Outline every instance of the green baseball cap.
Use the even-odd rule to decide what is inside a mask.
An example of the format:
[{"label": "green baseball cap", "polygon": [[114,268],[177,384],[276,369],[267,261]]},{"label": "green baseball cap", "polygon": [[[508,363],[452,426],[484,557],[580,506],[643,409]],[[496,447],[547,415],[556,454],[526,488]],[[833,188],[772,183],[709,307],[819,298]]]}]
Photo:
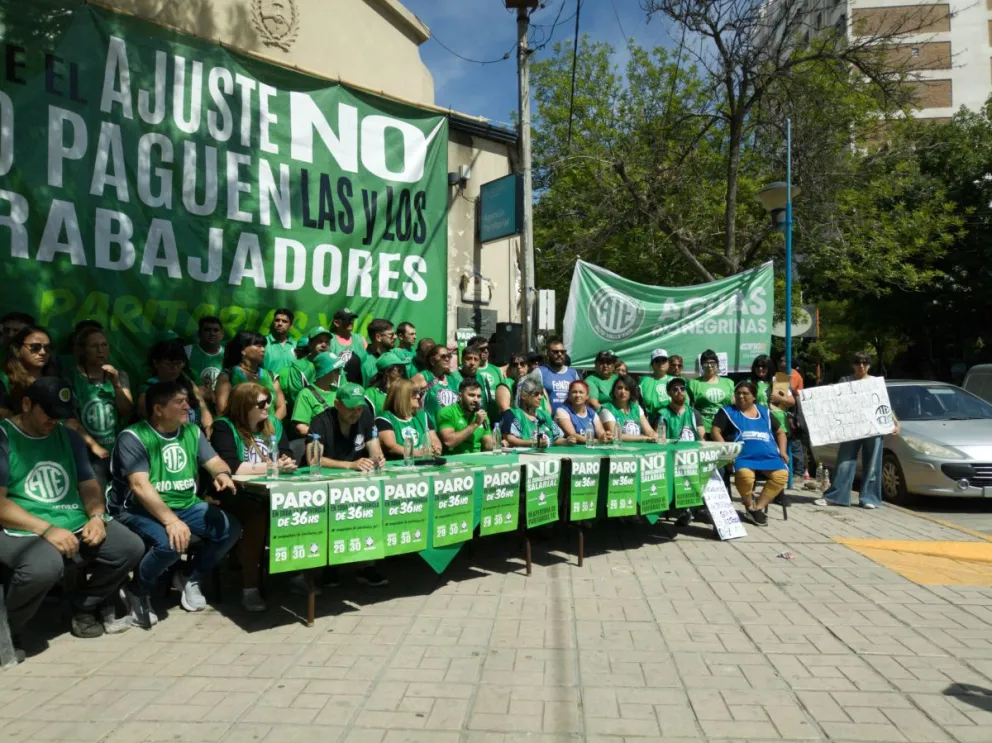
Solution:
[{"label": "green baseball cap", "polygon": [[406,366],[408,363],[408,359],[398,352],[394,350],[385,353],[378,357],[376,364],[377,371],[381,372],[393,366]]},{"label": "green baseball cap", "polygon": [[331,336],[331,331],[326,328],[322,326],[318,326],[309,332],[308,341],[314,340],[318,336],[324,334]]},{"label": "green baseball cap", "polygon": [[345,383],[339,386],[336,397],[336,401],[349,408],[356,408],[366,404],[363,388],[357,384],[351,383]]},{"label": "green baseball cap", "polygon": [[344,367],[346,362],[336,355],[329,352],[324,352],[317,355],[313,361],[315,369],[315,375],[318,379]]},{"label": "green baseball cap", "polygon": [[157,343],[175,340],[179,340],[180,336],[172,330],[163,330],[155,336],[155,343]]},{"label": "green baseball cap", "polygon": [[306,350],[309,345],[309,336],[303,334],[298,340],[296,346],[296,350]]}]

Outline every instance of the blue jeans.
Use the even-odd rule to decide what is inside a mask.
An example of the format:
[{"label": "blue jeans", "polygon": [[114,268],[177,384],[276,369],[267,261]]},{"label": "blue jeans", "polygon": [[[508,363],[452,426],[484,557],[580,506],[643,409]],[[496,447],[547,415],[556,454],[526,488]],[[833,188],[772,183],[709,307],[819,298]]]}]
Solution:
[{"label": "blue jeans", "polygon": [[862,506],[869,504],[877,506],[881,505],[881,481],[882,437],[872,437],[854,441],[842,442],[839,447],[836,468],[831,486],[823,495],[826,500],[836,505],[848,506],[851,502],[851,492],[856,474],[858,452],[862,457],[862,474],[860,496],[860,502]]},{"label": "blue jeans", "polygon": [[790,454],[792,473],[795,478],[801,479],[806,469],[805,460],[805,452],[802,440],[797,433],[788,439],[788,448],[787,450]]},{"label": "blue jeans", "polygon": [[[199,502],[188,508],[172,512],[188,526],[192,534],[201,538],[206,544],[197,552],[193,562],[193,572],[191,579],[198,580],[210,574],[240,537],[241,529],[239,522],[219,508],[205,502]],[[119,513],[116,518],[143,539],[150,547],[138,566],[136,577],[141,588],[149,593],[163,574],[180,559],[181,554],[170,547],[165,527],[156,519],[143,510],[130,510]]]}]

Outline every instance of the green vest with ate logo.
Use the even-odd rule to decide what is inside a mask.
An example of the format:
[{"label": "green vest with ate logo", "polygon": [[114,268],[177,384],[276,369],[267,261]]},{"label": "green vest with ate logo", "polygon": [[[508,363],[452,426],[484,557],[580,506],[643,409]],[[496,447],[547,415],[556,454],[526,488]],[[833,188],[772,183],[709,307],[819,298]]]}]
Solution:
[{"label": "green vest with ate logo", "polygon": [[[87,523],[88,518],[79,493],[75,462],[68,430],[59,424],[48,436],[41,438],[31,437],[22,432],[10,419],[0,422],[7,436],[9,448],[7,497],[31,514],[57,527],[76,532]],[[30,535],[30,531],[6,530],[11,535]]]},{"label": "green vest with ate logo", "polygon": [[111,449],[118,433],[119,418],[113,385],[108,379],[98,384],[92,383],[75,368],[71,382],[79,405],[81,422],[88,433],[102,446]]},{"label": "green vest with ate logo", "polygon": [[165,504],[172,510],[181,510],[195,505],[199,501],[196,492],[198,465],[198,450],[200,431],[195,424],[183,424],[175,438],[167,438],[160,434],[147,422],[143,421],[128,428],[143,444],[149,459],[149,479]]},{"label": "green vest with ate logo", "polygon": [[392,424],[397,445],[402,446],[406,437],[412,437],[414,441],[414,447],[419,448],[428,444],[428,425],[426,414],[422,411],[418,411],[411,419],[405,420],[388,411],[383,411],[379,417],[383,418]]}]

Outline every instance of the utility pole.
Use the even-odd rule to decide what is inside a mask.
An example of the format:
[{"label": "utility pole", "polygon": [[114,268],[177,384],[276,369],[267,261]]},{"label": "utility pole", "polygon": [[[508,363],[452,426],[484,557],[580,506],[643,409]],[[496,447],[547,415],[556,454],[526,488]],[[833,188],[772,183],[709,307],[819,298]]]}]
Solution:
[{"label": "utility pole", "polygon": [[523,230],[521,234],[521,246],[523,257],[522,282],[523,286],[522,309],[523,350],[536,349],[534,310],[536,291],[533,230],[533,203],[531,137],[531,112],[529,78],[529,62],[530,52],[528,48],[529,13],[538,7],[540,0],[505,0],[506,8],[515,8],[517,12],[518,51],[519,167],[523,176]]}]

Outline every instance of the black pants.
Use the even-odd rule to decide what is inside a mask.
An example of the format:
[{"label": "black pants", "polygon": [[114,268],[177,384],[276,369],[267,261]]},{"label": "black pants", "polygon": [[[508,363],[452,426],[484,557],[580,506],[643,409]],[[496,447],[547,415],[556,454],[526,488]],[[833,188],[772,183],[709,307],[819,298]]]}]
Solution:
[{"label": "black pants", "polygon": [[[38,610],[46,594],[63,576],[64,558],[49,542],[38,536],[12,536],[0,530],[0,563],[8,567],[13,574],[7,593],[7,612],[12,634],[18,634]],[[81,585],[71,598],[74,612],[95,612],[103,602],[115,592],[143,557],[145,549],[142,539],[118,522],[108,522],[106,526],[106,539],[94,548],[80,542],[79,558],[90,577],[81,581]]]}]

